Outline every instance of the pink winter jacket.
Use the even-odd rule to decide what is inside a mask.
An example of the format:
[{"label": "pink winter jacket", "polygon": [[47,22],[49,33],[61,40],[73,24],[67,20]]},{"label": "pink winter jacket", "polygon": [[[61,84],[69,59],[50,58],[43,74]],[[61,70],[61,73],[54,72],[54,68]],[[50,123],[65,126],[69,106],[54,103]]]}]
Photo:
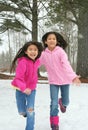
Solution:
[{"label": "pink winter jacket", "polygon": [[29,89],[34,90],[36,87],[37,82],[38,78],[37,71],[40,64],[40,62],[38,58],[34,63],[32,60],[31,60],[25,57],[20,58],[18,60],[18,64],[17,65],[15,78],[13,80],[11,84],[16,87],[22,91],[23,91],[27,88],[31,88]]},{"label": "pink winter jacket", "polygon": [[63,49],[60,47],[58,46],[57,45],[53,51],[51,51],[47,48],[43,51],[41,57],[40,56],[40,61],[41,65],[44,65],[46,69],[47,70],[49,83],[52,84],[61,85],[68,84],[72,83],[72,80],[76,77],[77,77],[76,73],[74,72],[68,60],[67,55]]}]

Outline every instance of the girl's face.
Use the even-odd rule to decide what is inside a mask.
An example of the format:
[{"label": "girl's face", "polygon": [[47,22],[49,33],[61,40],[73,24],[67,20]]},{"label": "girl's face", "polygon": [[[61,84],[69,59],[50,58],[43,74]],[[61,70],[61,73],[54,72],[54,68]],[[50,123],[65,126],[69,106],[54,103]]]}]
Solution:
[{"label": "girl's face", "polygon": [[27,53],[27,56],[33,60],[35,60],[35,59],[38,55],[38,50],[37,46],[33,45],[30,45],[27,49],[25,53],[26,55]]},{"label": "girl's face", "polygon": [[45,44],[47,44],[49,50],[51,50],[51,51],[56,47],[57,41],[55,34],[49,34],[46,41],[45,40]]}]

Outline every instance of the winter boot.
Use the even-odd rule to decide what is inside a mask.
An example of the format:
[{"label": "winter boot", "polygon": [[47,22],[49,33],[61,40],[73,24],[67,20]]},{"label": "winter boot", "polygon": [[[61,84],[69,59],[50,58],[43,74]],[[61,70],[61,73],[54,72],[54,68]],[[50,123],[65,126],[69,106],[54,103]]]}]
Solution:
[{"label": "winter boot", "polygon": [[58,127],[59,123],[59,117],[57,116],[51,116],[50,119],[50,123],[52,130],[59,130],[59,125]]},{"label": "winter boot", "polygon": [[63,106],[61,97],[59,100],[60,109],[62,113],[65,113],[66,111],[66,106]]}]

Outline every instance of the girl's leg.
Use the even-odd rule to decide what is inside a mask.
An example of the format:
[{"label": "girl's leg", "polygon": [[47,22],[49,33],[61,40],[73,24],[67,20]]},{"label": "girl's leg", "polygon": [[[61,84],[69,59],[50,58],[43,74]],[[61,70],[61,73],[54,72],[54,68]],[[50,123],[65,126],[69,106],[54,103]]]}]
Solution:
[{"label": "girl's leg", "polygon": [[[50,85],[50,98],[51,98],[51,104],[50,104],[50,125],[51,125],[52,130],[54,129],[54,130],[59,130],[59,126],[58,126],[59,125],[59,116],[58,116],[59,109],[58,109],[58,93],[59,93],[59,86],[58,85]],[[55,129],[56,128],[56,129]]]},{"label": "girl's leg", "polygon": [[66,85],[62,85],[60,86],[61,94],[61,98],[63,106],[67,107],[69,103],[69,85],[68,84]]},{"label": "girl's leg", "polygon": [[34,106],[35,102],[35,98],[36,90],[33,90],[30,95],[26,95],[27,103],[27,111],[26,109],[27,113],[27,117],[26,126],[26,130],[34,130],[35,117]]},{"label": "girl's leg", "polygon": [[16,90],[16,101],[19,114],[24,115],[26,114],[26,97],[25,99],[26,95],[25,94],[18,90]]}]

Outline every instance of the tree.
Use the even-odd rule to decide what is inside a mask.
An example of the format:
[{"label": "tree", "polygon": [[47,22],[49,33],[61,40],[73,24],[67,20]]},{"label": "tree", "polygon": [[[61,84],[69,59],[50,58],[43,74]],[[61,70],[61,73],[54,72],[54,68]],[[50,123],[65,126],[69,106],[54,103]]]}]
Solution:
[{"label": "tree", "polygon": [[48,14],[54,24],[58,22],[59,20],[62,23],[70,21],[71,22],[72,22],[77,25],[78,29],[78,48],[77,65],[77,74],[81,75],[83,77],[88,77],[88,0],[80,1],[82,0],[56,0],[54,3],[54,0],[50,0],[52,1],[49,4],[50,10]]},{"label": "tree", "polygon": [[79,16],[78,32],[78,51],[77,66],[77,73],[81,75],[83,77],[88,77],[88,6],[87,5],[87,9],[86,7],[87,11],[86,9],[84,13],[84,11],[80,11]]},{"label": "tree", "polygon": [[9,1],[5,0],[1,0],[0,3],[0,29],[1,33],[3,33],[7,31],[8,32],[9,52],[9,57],[10,57],[9,61],[11,61],[12,55],[10,44],[10,36],[11,36],[9,32],[12,30],[16,31],[17,32],[23,32],[24,35],[28,33],[28,34],[32,34],[31,35],[31,38],[30,35],[29,36],[30,39],[34,41],[36,40],[37,42],[38,38],[38,21],[42,20],[43,17],[45,17],[45,13],[41,15],[41,11],[43,11],[45,7],[45,5],[47,2],[47,0],[38,0],[40,1],[34,0],[7,0]]},{"label": "tree", "polygon": [[2,40],[0,38],[0,45],[2,45]]},{"label": "tree", "polygon": [[43,2],[43,0],[38,1],[36,0],[8,0],[10,1],[5,0],[1,0],[0,3],[0,11],[1,21],[2,19],[0,29],[3,33],[4,32],[9,29],[18,30],[16,31],[21,31],[22,29],[28,31],[28,33],[30,33],[32,37],[32,40],[37,40],[38,38],[38,22],[40,18],[39,17],[40,13],[42,10],[41,6],[44,7],[45,2]]}]

